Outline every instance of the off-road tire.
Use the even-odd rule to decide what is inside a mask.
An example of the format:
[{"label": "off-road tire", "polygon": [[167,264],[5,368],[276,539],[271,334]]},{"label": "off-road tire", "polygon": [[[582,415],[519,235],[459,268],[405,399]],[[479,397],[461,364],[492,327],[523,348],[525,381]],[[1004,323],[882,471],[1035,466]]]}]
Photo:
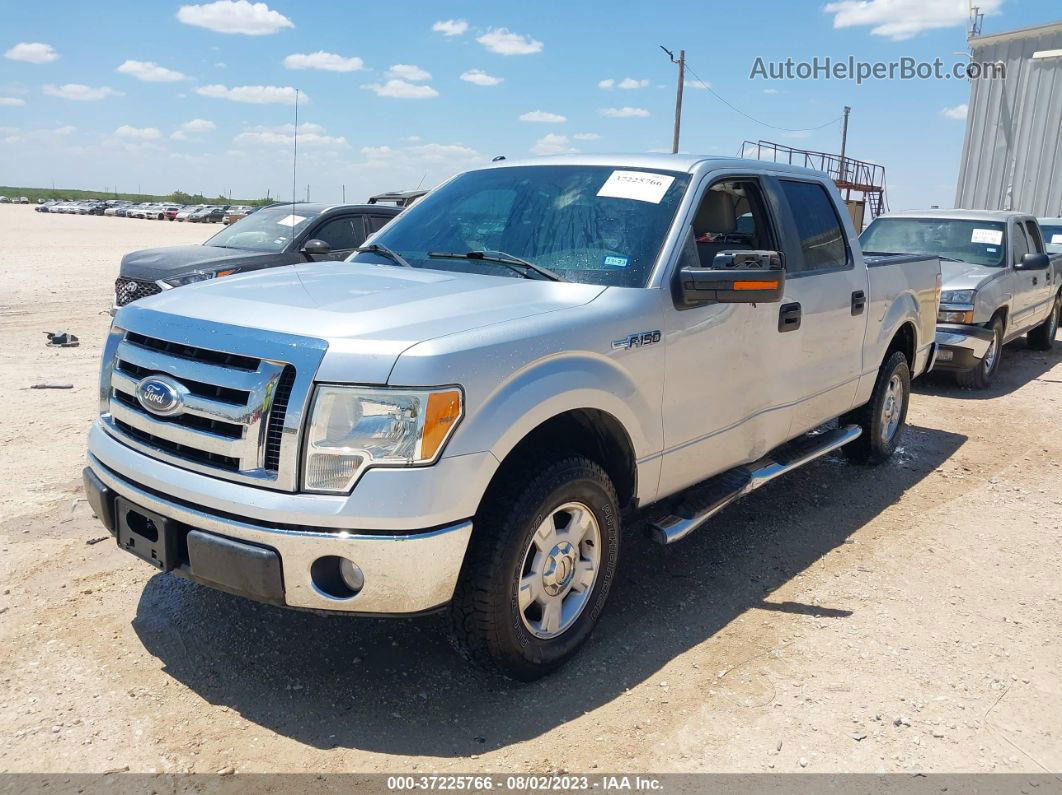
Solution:
[{"label": "off-road tire", "polygon": [[1053,347],[1058,327],[1060,314],[1062,314],[1062,295],[1056,295],[1053,303],[1051,312],[1041,325],[1028,332],[1027,341],[1029,347],[1035,350],[1044,351],[1050,351]]},{"label": "off-road tire", "polygon": [[[473,521],[474,531],[451,606],[452,629],[461,648],[480,666],[519,680],[530,681],[550,673],[573,656],[588,637],[603,610],[618,563],[621,524],[615,487],[601,466],[584,456],[568,455],[561,457],[530,457],[502,474],[503,481],[492,486]],[[598,569],[585,604],[574,623],[555,638],[541,639],[528,630],[523,620],[517,591],[531,538],[542,522],[561,506],[575,501],[589,508],[598,523],[601,547]]]},{"label": "off-road tire", "polygon": [[[911,372],[906,356],[901,351],[893,351],[880,368],[870,400],[867,404],[842,417],[842,424],[856,424],[863,430],[860,437],[842,448],[847,459],[853,463],[866,464],[879,464],[890,458],[898,445],[904,431],[911,392]],[[885,431],[889,424],[887,420],[886,402],[892,394],[894,411],[898,412],[896,425],[890,436]],[[898,387],[900,394],[900,406],[895,406],[895,391]]]},{"label": "off-road tire", "polygon": [[1002,357],[1004,326],[1002,318],[998,316],[991,321],[990,329],[995,336],[994,343],[994,355],[990,363],[986,367],[986,361],[982,360],[978,365],[969,370],[956,372],[955,377],[957,382],[960,387],[971,389],[985,389],[990,386],[997,371]]}]

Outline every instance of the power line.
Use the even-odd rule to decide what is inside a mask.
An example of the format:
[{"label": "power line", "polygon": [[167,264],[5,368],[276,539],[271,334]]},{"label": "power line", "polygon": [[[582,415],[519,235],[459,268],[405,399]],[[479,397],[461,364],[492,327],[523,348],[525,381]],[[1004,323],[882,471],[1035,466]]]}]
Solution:
[{"label": "power line", "polygon": [[735,112],[756,123],[775,130],[786,132],[808,132],[818,130],[839,122],[841,117],[836,118],[817,126],[805,128],[790,128],[778,126],[765,122],[754,117],[738,108],[721,96],[690,67],[687,60],[685,68],[697,81],[702,87],[708,91],[720,101]]}]

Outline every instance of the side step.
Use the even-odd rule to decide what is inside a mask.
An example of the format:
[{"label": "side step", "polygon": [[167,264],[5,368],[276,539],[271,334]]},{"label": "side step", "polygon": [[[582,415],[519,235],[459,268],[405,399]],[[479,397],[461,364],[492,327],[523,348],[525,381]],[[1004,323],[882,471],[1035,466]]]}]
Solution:
[{"label": "side step", "polygon": [[649,525],[650,538],[661,544],[670,544],[681,540],[702,526],[705,522],[732,502],[781,475],[800,467],[858,438],[863,431],[859,426],[850,425],[818,434],[809,434],[786,443],[756,462],[726,471],[689,490],[673,514]]}]

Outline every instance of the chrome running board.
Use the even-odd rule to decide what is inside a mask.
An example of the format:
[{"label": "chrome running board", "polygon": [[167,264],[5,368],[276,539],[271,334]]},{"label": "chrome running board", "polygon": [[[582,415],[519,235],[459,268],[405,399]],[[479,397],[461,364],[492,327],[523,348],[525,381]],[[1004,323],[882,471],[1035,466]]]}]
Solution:
[{"label": "chrome running board", "polygon": [[855,440],[863,433],[858,425],[849,425],[844,427],[816,434],[809,434],[786,443],[756,462],[729,470],[689,490],[673,514],[649,525],[649,536],[659,544],[671,544],[683,539],[699,528],[709,519],[737,499],[775,479]]}]

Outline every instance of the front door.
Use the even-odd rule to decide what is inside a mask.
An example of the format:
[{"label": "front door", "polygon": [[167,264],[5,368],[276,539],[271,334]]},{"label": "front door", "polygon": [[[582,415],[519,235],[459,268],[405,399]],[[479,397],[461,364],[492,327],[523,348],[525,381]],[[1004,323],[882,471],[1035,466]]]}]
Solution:
[{"label": "front door", "polygon": [[[788,371],[799,354],[800,328],[788,333],[779,330],[780,304],[711,304],[688,308],[668,308],[665,314],[666,363],[662,418],[665,450],[661,468],[660,495],[670,494],[724,470],[757,458],[787,439],[790,421]],[[676,266],[710,266],[716,253],[729,250],[779,250],[780,236],[760,178],[734,175],[706,181],[693,221],[686,233],[686,246]]]}]

